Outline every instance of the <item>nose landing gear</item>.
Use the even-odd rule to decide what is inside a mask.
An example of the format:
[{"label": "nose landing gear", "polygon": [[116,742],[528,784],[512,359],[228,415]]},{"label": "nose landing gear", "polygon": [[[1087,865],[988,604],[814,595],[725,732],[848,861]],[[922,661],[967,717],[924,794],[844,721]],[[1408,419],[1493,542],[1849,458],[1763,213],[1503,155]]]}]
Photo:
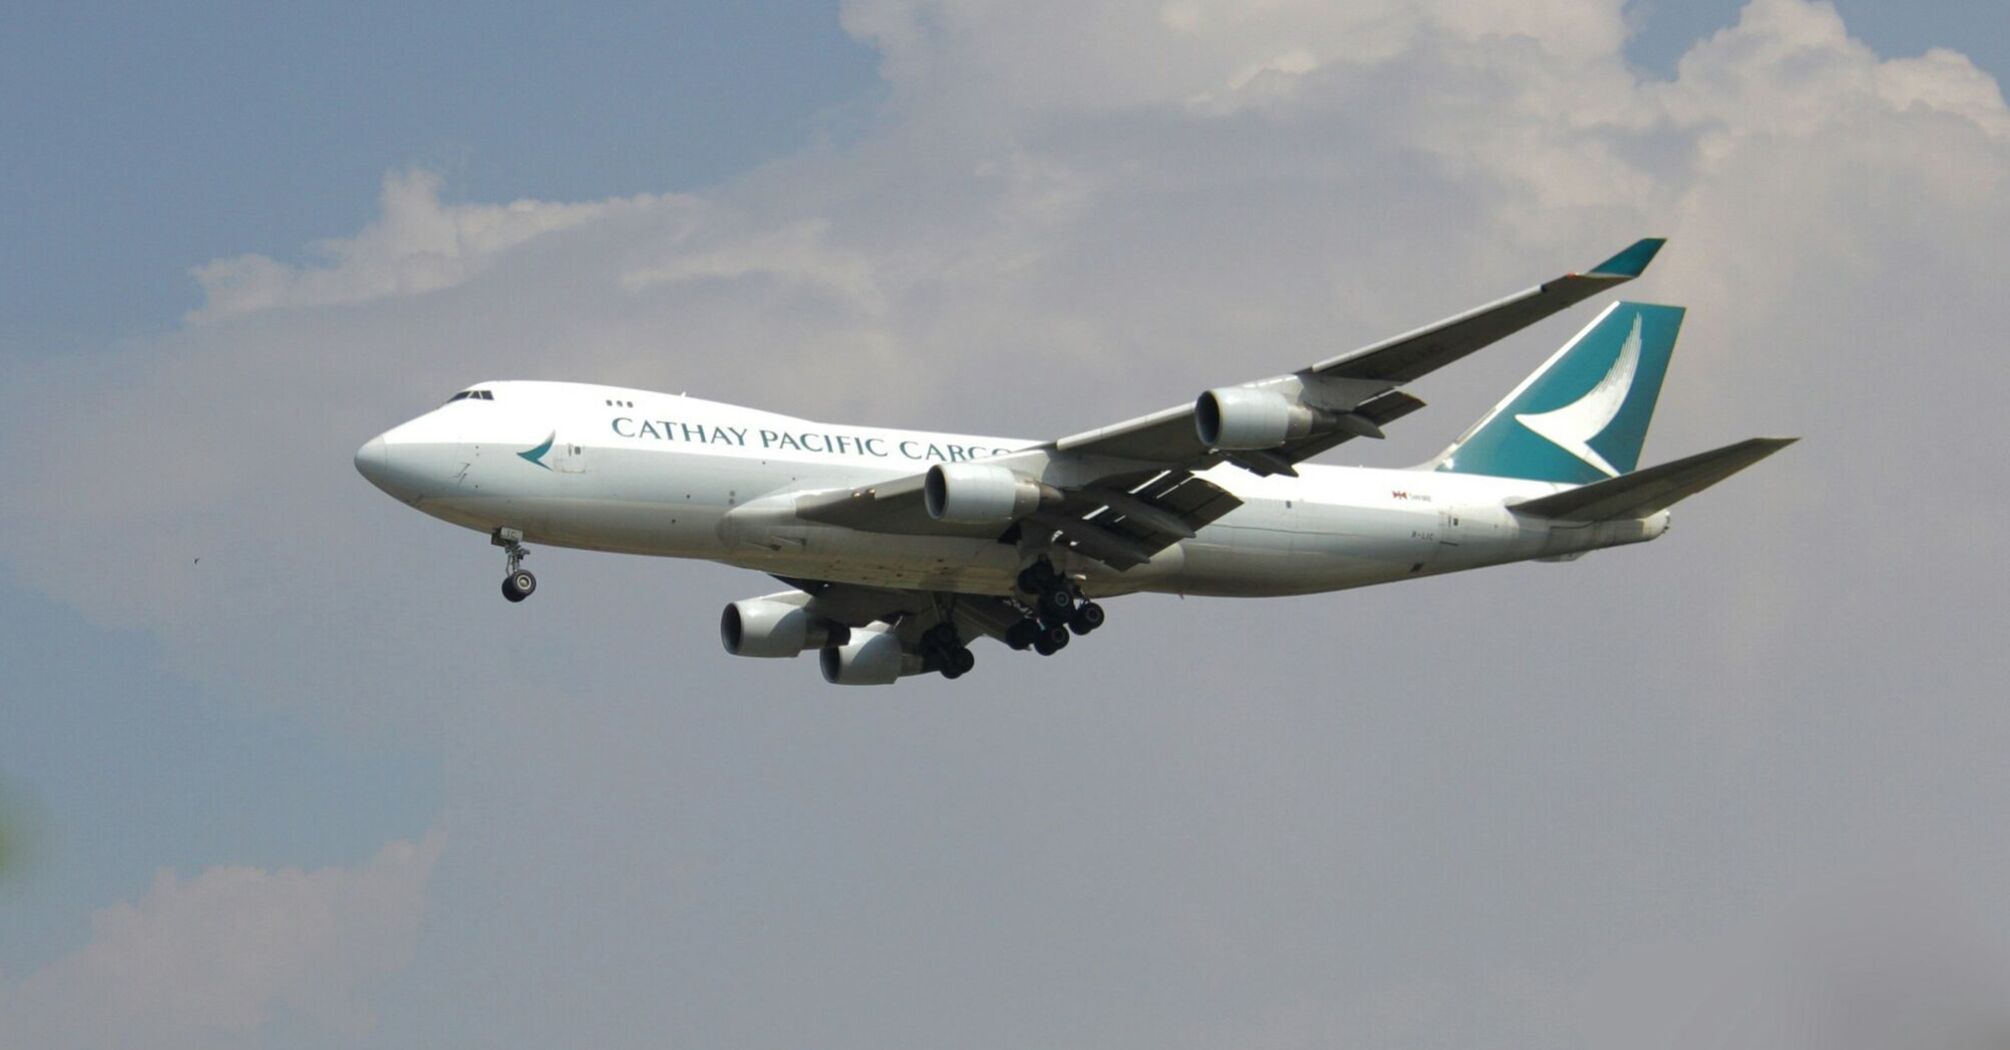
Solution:
[{"label": "nose landing gear", "polygon": [[529,550],[521,545],[522,532],[516,529],[498,528],[492,535],[492,545],[504,548],[506,555],[506,575],[501,587],[503,596],[512,603],[522,602],[535,591],[537,584],[535,576],[530,572],[521,568],[521,563],[529,554]]}]

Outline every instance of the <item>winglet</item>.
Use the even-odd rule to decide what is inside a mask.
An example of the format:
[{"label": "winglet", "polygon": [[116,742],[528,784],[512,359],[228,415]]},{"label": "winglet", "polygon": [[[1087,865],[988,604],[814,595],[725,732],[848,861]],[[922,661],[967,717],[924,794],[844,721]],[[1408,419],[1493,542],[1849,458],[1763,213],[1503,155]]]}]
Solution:
[{"label": "winglet", "polygon": [[1636,278],[1644,271],[1665,243],[1665,238],[1645,238],[1635,243],[1592,269],[1588,275]]}]

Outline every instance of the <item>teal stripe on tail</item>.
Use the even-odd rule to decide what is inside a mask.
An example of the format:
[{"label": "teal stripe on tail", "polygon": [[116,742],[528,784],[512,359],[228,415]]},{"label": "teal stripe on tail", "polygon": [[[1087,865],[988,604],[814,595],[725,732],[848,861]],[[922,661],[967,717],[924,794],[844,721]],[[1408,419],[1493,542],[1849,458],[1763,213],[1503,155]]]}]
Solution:
[{"label": "teal stripe on tail", "polygon": [[1435,470],[1584,485],[1635,470],[1684,313],[1680,307],[1618,302],[1607,309],[1431,464]]}]

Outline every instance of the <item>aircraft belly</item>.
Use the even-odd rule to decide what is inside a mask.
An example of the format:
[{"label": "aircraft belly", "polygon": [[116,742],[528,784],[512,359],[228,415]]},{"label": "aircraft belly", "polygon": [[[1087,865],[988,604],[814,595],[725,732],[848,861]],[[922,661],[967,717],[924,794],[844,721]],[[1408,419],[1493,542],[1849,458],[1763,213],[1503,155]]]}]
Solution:
[{"label": "aircraft belly", "polygon": [[1432,516],[1418,512],[1292,500],[1252,502],[1181,544],[1185,556],[1178,574],[1146,585],[1151,589],[1197,595],[1260,596],[1312,593],[1352,588],[1404,578],[1435,553],[1436,541],[1423,526]]},{"label": "aircraft belly", "polygon": [[1407,567],[1380,560],[1338,554],[1308,555],[1280,549],[1273,545],[1222,544],[1187,541],[1183,569],[1178,575],[1149,583],[1146,589],[1192,595],[1256,597],[1313,593],[1346,589],[1397,579],[1407,574]]},{"label": "aircraft belly", "polygon": [[878,533],[806,521],[794,516],[792,502],[785,499],[773,508],[750,503],[726,516],[720,523],[719,539],[724,545],[724,561],[781,575],[872,585],[997,594],[1009,593],[1019,567],[1017,548],[991,538]]}]

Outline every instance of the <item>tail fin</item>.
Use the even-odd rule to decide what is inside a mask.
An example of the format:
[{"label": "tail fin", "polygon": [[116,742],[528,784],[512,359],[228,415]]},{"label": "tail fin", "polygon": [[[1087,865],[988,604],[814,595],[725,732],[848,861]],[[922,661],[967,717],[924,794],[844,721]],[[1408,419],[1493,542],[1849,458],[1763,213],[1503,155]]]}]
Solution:
[{"label": "tail fin", "polygon": [[1685,310],[1680,307],[1618,302],[1603,312],[1427,467],[1440,471],[1488,475],[1571,484],[1588,484],[1635,470]]},{"label": "tail fin", "polygon": [[1545,517],[1562,521],[1591,522],[1647,517],[1721,481],[1795,442],[1796,438],[1751,438],[1742,442],[1532,500],[1510,504],[1510,510],[1518,515]]}]

